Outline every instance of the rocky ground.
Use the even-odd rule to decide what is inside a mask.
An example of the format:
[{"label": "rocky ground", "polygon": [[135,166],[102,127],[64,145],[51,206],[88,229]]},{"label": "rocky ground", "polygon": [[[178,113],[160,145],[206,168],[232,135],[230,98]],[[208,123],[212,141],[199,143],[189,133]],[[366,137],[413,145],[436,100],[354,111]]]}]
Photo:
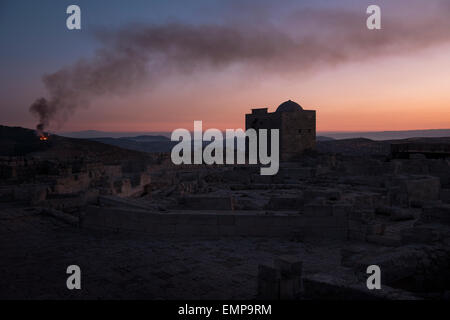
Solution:
[{"label": "rocky ground", "polygon": [[[316,152],[310,152],[297,161],[281,164],[277,176],[260,176],[259,166],[173,166],[168,154],[142,154],[132,150],[117,152],[116,148],[76,139],[53,138],[47,143],[36,145],[29,130],[0,128],[10,135],[0,140],[7,150],[33,154],[0,156],[0,298],[55,299],[251,299],[256,297],[261,280],[259,268],[285,255],[303,263],[304,298],[374,298],[365,285],[367,266],[374,264],[382,268],[382,299],[448,299],[450,285],[450,158],[428,158],[422,153],[403,159],[388,155],[388,142],[373,143],[365,139],[322,143]],[[82,272],[82,291],[69,291],[66,287],[68,265],[80,265]]]},{"label": "rocky ground", "polygon": [[[0,271],[2,275],[0,279],[0,299],[194,299],[254,299],[257,291],[257,273],[259,264],[271,264],[274,258],[281,255],[293,255],[303,260],[305,273],[332,272],[340,265],[340,249],[345,243],[302,243],[280,239],[248,238],[204,239],[182,238],[154,238],[140,234],[115,233],[80,229],[53,217],[40,214],[37,210],[18,203],[1,204],[0,215]],[[73,264],[79,265],[82,271],[82,291],[69,291],[66,287],[66,267]]]}]

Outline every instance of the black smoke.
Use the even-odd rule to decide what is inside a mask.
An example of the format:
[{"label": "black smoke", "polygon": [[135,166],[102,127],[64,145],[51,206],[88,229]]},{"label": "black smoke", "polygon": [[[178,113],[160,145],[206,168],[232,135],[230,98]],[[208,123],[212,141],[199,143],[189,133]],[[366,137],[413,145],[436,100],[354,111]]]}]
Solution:
[{"label": "black smoke", "polygon": [[30,110],[39,120],[39,126],[41,131],[55,121],[64,122],[77,108],[90,105],[94,98],[109,95],[121,95],[149,81],[163,81],[167,74],[181,72],[193,72],[202,68],[208,68],[219,71],[233,64],[238,64],[245,68],[255,68],[270,72],[297,72],[385,55],[408,52],[433,46],[450,40],[450,19],[446,19],[449,10],[443,10],[431,18],[415,19],[405,23],[404,19],[390,19],[385,17],[382,21],[383,30],[368,31],[365,25],[366,16],[362,13],[330,10],[314,10],[310,9],[291,14],[291,18],[282,26],[275,26],[269,23],[249,24],[242,23],[217,25],[192,25],[179,23],[145,26],[130,26],[116,31],[98,32],[97,37],[101,44],[93,58],[80,60],[74,64],[44,76],[43,81],[48,92],[47,98],[39,98],[31,105]]}]

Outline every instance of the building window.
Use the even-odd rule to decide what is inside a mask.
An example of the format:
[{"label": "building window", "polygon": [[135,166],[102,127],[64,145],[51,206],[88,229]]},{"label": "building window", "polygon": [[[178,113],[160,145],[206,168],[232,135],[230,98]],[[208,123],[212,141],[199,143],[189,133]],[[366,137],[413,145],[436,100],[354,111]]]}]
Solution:
[{"label": "building window", "polygon": [[298,129],[298,133],[301,134],[302,134],[302,129]]},{"label": "building window", "polygon": [[312,129],[308,129],[308,133],[311,133],[312,131]]}]

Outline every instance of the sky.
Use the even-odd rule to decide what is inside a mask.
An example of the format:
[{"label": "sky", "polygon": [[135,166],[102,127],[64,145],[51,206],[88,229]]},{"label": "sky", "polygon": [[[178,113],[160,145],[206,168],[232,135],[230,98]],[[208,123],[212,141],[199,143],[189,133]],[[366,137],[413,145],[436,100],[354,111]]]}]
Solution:
[{"label": "sky", "polygon": [[[243,128],[245,116],[252,108],[267,107],[271,111],[288,98],[297,102],[304,108],[317,110],[317,131],[370,131],[450,128],[450,1],[441,0],[341,0],[337,1],[265,0],[193,0],[189,1],[109,0],[70,1],[60,0],[0,0],[0,107],[2,115],[0,124],[33,128],[44,120],[47,129],[54,131],[97,130],[112,131],[171,131],[177,128],[193,129],[193,120],[203,120],[203,128]],[[66,26],[66,7],[76,3],[81,9],[81,30],[68,30]],[[367,7],[373,4],[381,7],[381,30],[367,30]],[[40,97],[47,99],[37,104],[38,109],[47,111],[44,119],[28,109]]]}]

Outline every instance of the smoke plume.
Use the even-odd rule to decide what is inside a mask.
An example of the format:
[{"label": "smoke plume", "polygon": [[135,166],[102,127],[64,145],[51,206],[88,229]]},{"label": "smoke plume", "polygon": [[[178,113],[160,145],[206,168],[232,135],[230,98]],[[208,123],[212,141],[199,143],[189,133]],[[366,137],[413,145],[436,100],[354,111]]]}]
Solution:
[{"label": "smoke plume", "polygon": [[61,69],[55,73],[44,75],[43,81],[48,92],[47,98],[37,99],[30,107],[31,113],[39,118],[38,130],[42,131],[55,121],[65,121],[78,107],[90,105],[94,98],[108,95],[124,94],[149,81],[163,81],[166,74],[181,72],[193,72],[202,68],[208,68],[218,72],[233,64],[238,64],[244,68],[255,68],[270,72],[297,72],[385,55],[403,53],[443,43],[450,40],[450,20],[447,19],[448,9],[436,14],[432,19],[413,19],[409,22],[384,17],[382,21],[383,30],[368,31],[365,25],[366,15],[352,12],[310,9],[295,13],[281,26],[262,22],[258,25],[241,23],[217,25],[192,25],[179,23],[145,26],[131,26],[112,32],[100,32],[96,35],[101,44],[92,59],[82,59],[70,66]]}]

